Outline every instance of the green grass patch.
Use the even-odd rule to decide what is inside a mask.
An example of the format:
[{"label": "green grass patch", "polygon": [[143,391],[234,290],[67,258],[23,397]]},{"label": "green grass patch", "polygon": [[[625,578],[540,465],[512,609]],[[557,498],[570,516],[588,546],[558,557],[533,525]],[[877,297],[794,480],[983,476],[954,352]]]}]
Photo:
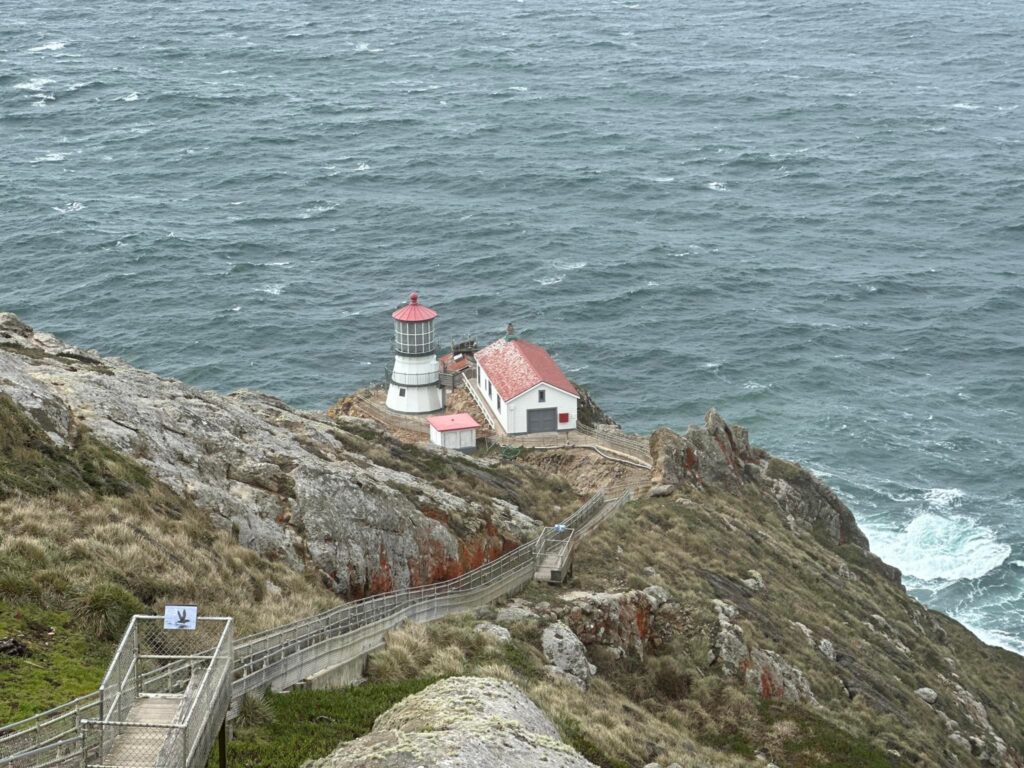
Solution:
[{"label": "green grass patch", "polygon": [[0,500],[19,494],[34,496],[46,496],[61,492],[94,492],[104,495],[125,496],[136,490],[148,488],[152,482],[142,468],[91,437],[84,429],[80,428],[73,450],[55,445],[41,428],[34,422],[6,395],[0,395]]},{"label": "green grass patch", "polygon": [[97,642],[94,636],[79,629],[69,612],[48,610],[33,606],[0,601],[0,638],[14,637],[28,647],[28,656],[0,656],[0,722],[9,722],[26,717],[97,689],[109,663],[114,649],[112,644]]},{"label": "green grass patch", "polygon": [[[234,739],[228,745],[228,764],[234,768],[297,768],[307,760],[325,757],[343,743],[368,733],[377,717],[404,698],[422,690],[434,681],[428,678],[407,681],[370,683],[346,689],[323,691],[298,690],[288,694],[266,694],[266,700],[271,713],[261,724],[236,729]],[[209,763],[210,768],[217,766],[217,752],[215,747]]]},{"label": "green grass patch", "polygon": [[760,710],[763,721],[769,724],[785,723],[792,724],[793,728],[777,731],[780,735],[777,739],[779,754],[772,754],[774,760],[791,768],[814,768],[821,765],[820,757],[827,754],[829,768],[889,768],[906,765],[903,761],[895,760],[867,740],[850,734],[805,709],[772,702],[761,702]]}]

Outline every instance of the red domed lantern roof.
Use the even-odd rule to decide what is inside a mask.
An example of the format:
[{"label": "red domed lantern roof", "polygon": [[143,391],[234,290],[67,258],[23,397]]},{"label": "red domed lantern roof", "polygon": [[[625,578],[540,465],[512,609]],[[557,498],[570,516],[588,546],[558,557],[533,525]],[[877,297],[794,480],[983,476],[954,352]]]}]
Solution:
[{"label": "red domed lantern roof", "polygon": [[434,319],[438,316],[435,311],[424,305],[419,304],[417,292],[412,292],[408,304],[392,313],[392,317],[396,320],[404,322],[422,322]]}]

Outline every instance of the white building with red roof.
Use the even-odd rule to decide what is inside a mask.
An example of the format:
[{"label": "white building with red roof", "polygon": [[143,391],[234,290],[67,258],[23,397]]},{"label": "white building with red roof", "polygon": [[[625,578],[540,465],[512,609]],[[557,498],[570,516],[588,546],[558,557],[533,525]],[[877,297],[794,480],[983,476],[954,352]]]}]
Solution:
[{"label": "white building with red roof", "polygon": [[431,443],[444,448],[466,452],[470,452],[476,448],[477,436],[476,430],[481,426],[472,416],[466,413],[444,414],[427,417]]},{"label": "white building with red roof", "polygon": [[516,434],[566,431],[576,429],[579,393],[546,350],[525,340],[506,337],[497,341],[476,353],[477,375],[476,384],[506,434]]}]

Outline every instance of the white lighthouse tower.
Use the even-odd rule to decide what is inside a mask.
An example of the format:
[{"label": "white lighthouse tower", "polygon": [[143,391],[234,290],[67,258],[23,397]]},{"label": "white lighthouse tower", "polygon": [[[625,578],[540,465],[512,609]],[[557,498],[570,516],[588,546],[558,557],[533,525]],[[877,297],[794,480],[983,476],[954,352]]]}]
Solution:
[{"label": "white lighthouse tower", "polygon": [[397,412],[413,414],[437,412],[443,408],[443,391],[439,382],[439,368],[436,356],[436,343],[433,323],[437,315],[435,311],[419,303],[418,296],[415,292],[410,295],[409,303],[392,314],[395,324],[395,337],[394,341],[395,361],[390,377],[386,404],[389,409]]}]

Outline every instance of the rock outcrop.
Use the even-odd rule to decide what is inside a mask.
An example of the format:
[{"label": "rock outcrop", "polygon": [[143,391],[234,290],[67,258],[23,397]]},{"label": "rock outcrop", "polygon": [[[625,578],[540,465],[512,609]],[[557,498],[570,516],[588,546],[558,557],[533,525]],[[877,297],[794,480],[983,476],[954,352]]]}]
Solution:
[{"label": "rock outcrop", "polygon": [[423,768],[428,765],[449,768],[478,768],[482,766],[502,766],[506,768],[535,768],[542,765],[551,768],[594,768],[592,764],[563,742],[551,721],[513,684],[485,678],[457,677],[439,682],[400,702],[378,718],[371,733],[342,746],[331,755],[310,764],[310,768]]},{"label": "rock outcrop", "polygon": [[549,672],[557,678],[567,677],[584,689],[589,680],[597,671],[595,666],[589,662],[584,644],[571,628],[562,622],[555,622],[544,629],[541,640],[543,653],[549,664]]},{"label": "rock outcrop", "polygon": [[474,490],[494,483],[493,496],[474,492],[470,500],[445,490],[437,479],[396,468],[404,457],[429,469],[431,464],[410,447],[391,443],[368,421],[296,411],[273,397],[247,392],[226,396],[203,391],[63,343],[49,334],[35,332],[11,314],[0,314],[0,391],[24,409],[58,445],[73,443],[82,429],[143,465],[151,474],[207,511],[219,525],[234,532],[240,543],[272,559],[284,561],[297,570],[314,571],[334,592],[351,597],[453,577],[503,553],[527,536],[537,525],[515,505],[500,498],[506,478],[497,477],[485,466],[462,461]]},{"label": "rock outcrop", "polygon": [[665,427],[657,429],[649,439],[653,462],[651,484],[658,492],[653,495],[668,495],[670,489],[686,483],[738,493],[745,488],[752,488],[772,496],[795,533],[810,532],[832,546],[854,545],[875,568],[893,582],[900,583],[900,571],[870,554],[868,540],[858,526],[852,512],[833,491],[812,473],[798,464],[773,457],[764,450],[751,445],[747,430],[741,426],[728,424],[714,408],[707,413],[703,427],[691,426],[682,437]]},{"label": "rock outcrop", "polygon": [[738,675],[749,688],[757,691],[763,699],[770,700],[775,699],[795,703],[817,703],[805,674],[778,653],[749,645],[744,636],[743,628],[734,621],[738,615],[737,607],[723,600],[714,600],[718,621],[718,631],[713,640],[710,664],[719,667],[725,675]]},{"label": "rock outcrop", "polygon": [[679,621],[678,608],[664,588],[653,586],[643,590],[609,593],[570,592],[562,596],[562,605],[555,611],[587,647],[595,644],[609,647],[619,656],[633,655],[641,659],[649,652],[660,647],[672,633],[674,624]]}]

